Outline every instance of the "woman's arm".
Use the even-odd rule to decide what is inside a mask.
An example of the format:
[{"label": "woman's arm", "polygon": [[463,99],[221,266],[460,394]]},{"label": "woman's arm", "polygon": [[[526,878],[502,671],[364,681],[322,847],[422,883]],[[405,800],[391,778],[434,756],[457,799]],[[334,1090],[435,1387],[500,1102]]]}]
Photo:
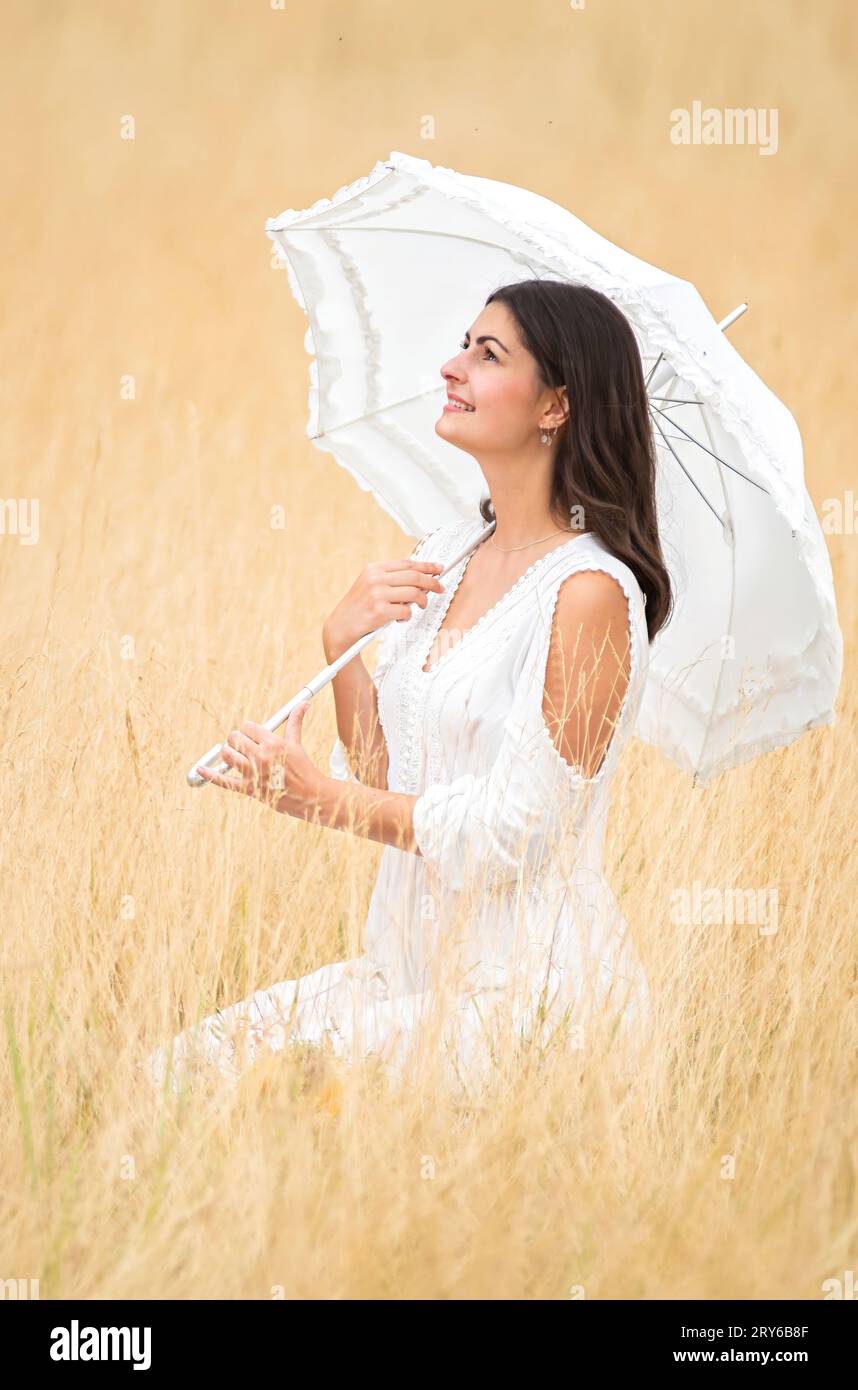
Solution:
[{"label": "woman's arm", "polygon": [[541,709],[553,741],[566,762],[589,778],[598,775],[624,701],[630,677],[631,649],[626,595],[616,578],[602,570],[585,570],[566,578],[559,587],[552,623]]},{"label": "woman's arm", "polygon": [[[382,788],[387,787],[388,765],[388,750],[378,715],[377,692],[375,684],[359,654],[346,664],[331,681],[335,704],[338,735],[357,778],[366,786]],[[326,625],[323,629],[323,643],[326,660],[330,665],[345,649],[329,632]]]},{"label": "woman's arm", "polygon": [[199,774],[211,784],[255,798],[283,814],[334,829],[344,830],[412,852],[419,852],[413,833],[413,807],[418,797],[378,789],[324,775],[305,752],[301,740],[301,732],[309,701],[296,706],[286,721],[282,739],[257,722],[248,721],[230,734],[221,751],[224,759],[239,777],[220,774],[201,765]]},{"label": "woman's arm", "polygon": [[323,625],[322,640],[329,665],[347,650],[360,635],[388,622],[379,640],[374,676],[370,676],[359,655],[346,664],[331,681],[335,702],[339,749],[335,749],[332,771],[343,758],[352,765],[352,776],[365,785],[385,790],[388,781],[389,755],[379,715],[377,694],[379,678],[395,649],[398,623],[410,621],[414,602],[425,608],[431,593],[444,591],[437,577],[443,565],[421,558],[434,531],[421,538],[409,559],[369,564]]},{"label": "woman's arm", "polygon": [[352,782],[342,782],[333,778],[325,778],[317,797],[318,822],[328,828],[345,831],[392,846],[407,852],[420,853],[414,834],[413,823],[413,808],[419,797],[365,786]]}]

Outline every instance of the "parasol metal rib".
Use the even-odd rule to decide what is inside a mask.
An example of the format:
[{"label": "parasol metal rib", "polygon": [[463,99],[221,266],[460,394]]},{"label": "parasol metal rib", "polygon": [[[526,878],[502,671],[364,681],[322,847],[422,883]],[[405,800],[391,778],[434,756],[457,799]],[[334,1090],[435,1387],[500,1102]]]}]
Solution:
[{"label": "parasol metal rib", "polygon": [[684,436],[699,448],[723,465],[769,495],[769,489],[746,474],[703,444],[687,431],[678,421],[667,415],[657,407],[653,407],[657,412],[665,416],[673,427],[680,430]]},{"label": "parasol metal rib", "polygon": [[663,438],[669,450],[692,485],[719,521],[723,530],[728,529],[724,520],[699,486],[673,448],[659,421],[653,420]]}]

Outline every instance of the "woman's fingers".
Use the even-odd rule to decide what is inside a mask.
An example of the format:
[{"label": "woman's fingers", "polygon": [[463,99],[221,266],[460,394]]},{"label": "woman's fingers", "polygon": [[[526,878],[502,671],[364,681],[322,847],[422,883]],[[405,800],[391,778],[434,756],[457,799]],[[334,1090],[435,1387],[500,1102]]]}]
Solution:
[{"label": "woman's fingers", "polygon": [[[417,603],[423,608],[427,606],[430,593],[419,587],[409,587],[404,585],[395,589],[395,593],[391,595],[389,602],[395,606]],[[444,592],[439,585],[438,592]],[[435,592],[434,588],[431,592]]]},{"label": "woman's fingers", "polygon": [[424,573],[431,574],[438,572],[444,567],[437,562],[421,561],[409,557],[405,559],[379,562],[382,568],[391,571],[396,571],[404,569],[418,570]]},{"label": "woman's fingers", "polygon": [[197,770],[204,780],[228,790],[241,792],[246,794],[251,790],[243,780],[229,778],[210,769],[200,766]]},{"label": "woman's fingers", "polygon": [[395,585],[403,585],[407,584],[413,587],[417,585],[428,590],[438,589],[439,585],[438,576],[443,567],[437,563],[408,561],[400,562],[393,562],[382,563],[382,569],[388,582]]},{"label": "woman's fingers", "polygon": [[405,584],[416,585],[427,590],[441,587],[437,571],[427,573],[416,571],[412,568],[390,575],[390,582],[396,584]]},{"label": "woman's fingers", "polygon": [[300,745],[303,721],[310,702],[304,701],[293,709],[290,713],[284,729],[284,742],[291,742],[297,740]]},{"label": "woman's fingers", "polygon": [[227,742],[222,748],[221,753],[223,760],[230,766],[246,774],[252,773],[252,764],[246,755],[238,751]]},{"label": "woman's fingers", "polygon": [[233,767],[241,771],[245,774],[252,771],[251,753],[258,750],[258,746],[240,730],[234,730],[229,735],[221,750],[223,760]]},{"label": "woman's fingers", "polygon": [[252,721],[246,721],[241,727],[240,733],[254,742],[258,745],[281,742],[281,740],[263,725]]},{"label": "woman's fingers", "polygon": [[272,768],[269,755],[270,745],[283,743],[269,729],[252,721],[246,721],[239,730],[233,730],[221,747],[220,754],[223,761],[241,776],[234,777],[200,766],[197,770],[205,781],[225,789],[253,796],[267,789]]}]

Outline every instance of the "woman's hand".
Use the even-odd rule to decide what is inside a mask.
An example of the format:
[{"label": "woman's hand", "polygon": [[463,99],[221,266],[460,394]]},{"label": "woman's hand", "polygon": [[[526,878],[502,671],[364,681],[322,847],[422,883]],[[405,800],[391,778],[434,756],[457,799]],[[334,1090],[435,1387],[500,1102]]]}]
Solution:
[{"label": "woman's hand", "polygon": [[231,733],[221,750],[221,757],[240,774],[237,779],[200,766],[197,770],[206,781],[223,788],[255,797],[279,812],[304,820],[310,819],[318,804],[325,777],[305,753],[300,738],[303,721],[309,701],[305,701],[291,712],[286,722],[282,739],[261,725],[250,720]]},{"label": "woman's hand", "polygon": [[361,637],[392,620],[407,621],[411,618],[411,604],[416,603],[425,609],[431,592],[445,592],[436,575],[444,568],[439,563],[408,559],[373,562],[362,571],[348,592],[326,620],[323,627],[323,642],[328,662],[333,661]]}]

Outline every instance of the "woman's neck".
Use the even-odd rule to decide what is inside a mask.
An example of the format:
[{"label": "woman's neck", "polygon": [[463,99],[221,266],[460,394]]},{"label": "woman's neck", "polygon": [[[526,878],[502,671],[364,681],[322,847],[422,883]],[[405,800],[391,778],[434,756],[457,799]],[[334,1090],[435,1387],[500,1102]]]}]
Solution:
[{"label": "woman's neck", "polygon": [[571,532],[576,529],[572,525],[571,516],[564,521],[542,510],[535,509],[531,512],[511,514],[506,511],[499,514],[495,507],[496,525],[492,537],[498,547],[502,549],[512,549],[554,536],[563,531]]}]

